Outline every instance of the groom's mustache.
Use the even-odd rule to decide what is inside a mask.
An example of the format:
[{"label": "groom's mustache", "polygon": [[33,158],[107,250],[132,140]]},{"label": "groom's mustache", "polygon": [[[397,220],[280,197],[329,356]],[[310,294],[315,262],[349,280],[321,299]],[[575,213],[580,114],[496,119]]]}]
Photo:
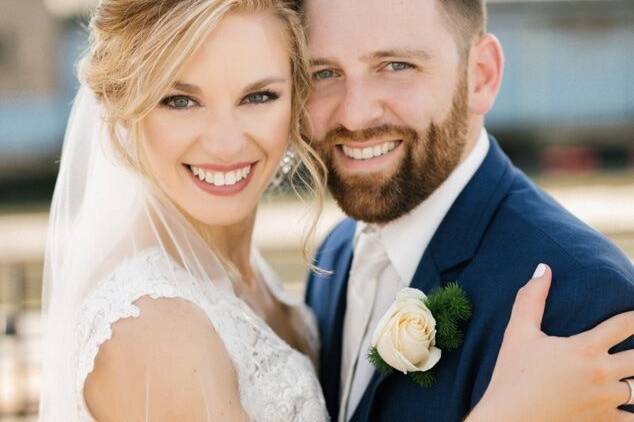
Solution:
[{"label": "groom's mustache", "polygon": [[390,140],[401,140],[414,139],[416,136],[416,131],[406,126],[401,126],[386,124],[356,131],[351,131],[342,126],[333,129],[327,132],[323,140],[323,144],[332,146],[346,142],[357,142],[361,143],[366,141],[379,139]]}]

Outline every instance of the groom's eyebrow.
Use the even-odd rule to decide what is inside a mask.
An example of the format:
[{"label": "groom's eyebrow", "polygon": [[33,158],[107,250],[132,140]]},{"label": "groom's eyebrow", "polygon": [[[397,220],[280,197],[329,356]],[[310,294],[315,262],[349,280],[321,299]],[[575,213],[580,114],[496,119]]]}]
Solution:
[{"label": "groom's eyebrow", "polygon": [[431,55],[427,52],[423,50],[417,49],[387,49],[373,52],[367,55],[362,56],[361,59],[364,61],[368,61],[386,58],[392,58],[396,57],[401,58],[409,58],[422,60],[427,61],[431,59]]}]

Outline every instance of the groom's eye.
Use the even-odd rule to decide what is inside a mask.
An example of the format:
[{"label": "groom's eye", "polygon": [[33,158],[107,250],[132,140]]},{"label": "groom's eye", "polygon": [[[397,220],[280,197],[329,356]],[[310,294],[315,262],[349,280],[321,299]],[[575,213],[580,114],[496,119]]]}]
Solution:
[{"label": "groom's eye", "polygon": [[412,64],[405,62],[390,62],[384,67],[389,71],[391,71],[396,72],[415,68]]},{"label": "groom's eye", "polygon": [[335,71],[331,69],[323,69],[318,71],[317,71],[312,74],[312,78],[317,81],[322,80],[329,79],[335,77],[336,75]]}]

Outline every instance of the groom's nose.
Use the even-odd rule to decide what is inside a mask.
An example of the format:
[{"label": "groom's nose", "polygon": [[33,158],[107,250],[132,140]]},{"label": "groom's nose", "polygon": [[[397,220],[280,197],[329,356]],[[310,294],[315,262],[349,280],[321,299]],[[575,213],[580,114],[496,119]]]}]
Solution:
[{"label": "groom's nose", "polygon": [[337,123],[350,131],[356,131],[379,125],[384,112],[382,103],[380,97],[369,81],[363,79],[355,80],[348,79],[338,108],[336,117],[338,121]]}]

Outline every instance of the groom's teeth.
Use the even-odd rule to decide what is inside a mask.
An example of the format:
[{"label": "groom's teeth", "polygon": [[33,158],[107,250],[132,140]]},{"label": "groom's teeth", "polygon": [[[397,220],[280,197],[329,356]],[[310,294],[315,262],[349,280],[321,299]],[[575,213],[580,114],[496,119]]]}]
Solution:
[{"label": "groom's teeth", "polygon": [[396,142],[390,141],[373,147],[357,148],[346,146],[344,145],[342,149],[345,155],[350,158],[358,160],[365,160],[373,158],[384,155],[390,152],[396,148],[397,144]]},{"label": "groom's teeth", "polygon": [[251,165],[239,169],[227,172],[207,171],[203,169],[192,165],[190,168],[191,172],[202,181],[215,186],[230,186],[239,182],[247,177],[251,170]]}]

